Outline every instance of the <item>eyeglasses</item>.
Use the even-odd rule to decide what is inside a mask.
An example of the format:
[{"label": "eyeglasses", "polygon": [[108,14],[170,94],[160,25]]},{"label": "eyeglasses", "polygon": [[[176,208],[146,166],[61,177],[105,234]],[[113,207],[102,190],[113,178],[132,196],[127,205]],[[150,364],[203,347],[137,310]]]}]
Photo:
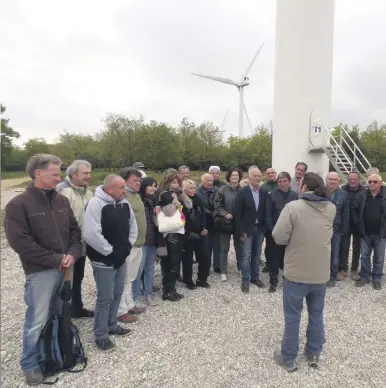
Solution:
[{"label": "eyeglasses", "polygon": [[376,184],[380,182],[376,180],[375,180],[370,180],[369,179],[368,184]]}]

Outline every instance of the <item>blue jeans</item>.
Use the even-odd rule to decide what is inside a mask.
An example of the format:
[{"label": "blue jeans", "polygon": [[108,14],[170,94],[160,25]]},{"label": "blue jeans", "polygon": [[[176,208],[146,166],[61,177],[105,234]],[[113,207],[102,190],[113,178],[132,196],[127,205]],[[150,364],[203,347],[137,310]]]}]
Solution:
[{"label": "blue jeans", "polygon": [[151,245],[144,245],[142,249],[142,259],[138,273],[137,278],[133,281],[132,286],[133,298],[139,298],[141,294],[141,280],[142,274],[144,271],[144,295],[147,296],[152,295],[153,290],[154,272],[154,268],[156,257],[156,247]]},{"label": "blue jeans", "polygon": [[37,345],[40,334],[43,327],[51,316],[61,314],[62,302],[60,296],[60,292],[64,282],[64,272],[60,272],[56,269],[50,269],[26,275],[24,298],[27,307],[23,332],[23,352],[21,362],[21,367],[24,372],[39,370],[38,361],[38,352]]},{"label": "blue jeans", "polygon": [[107,339],[109,330],[115,330],[117,326],[117,313],[124,287],[125,281],[126,263],[117,269],[113,267],[105,267],[92,263],[93,273],[96,284],[97,292],[94,321],[94,334],[95,340]]},{"label": "blue jeans", "polygon": [[299,352],[299,331],[304,297],[306,301],[309,316],[306,336],[307,340],[306,345],[306,354],[310,356],[320,356],[325,341],[324,326],[324,318],[323,318],[326,289],[326,284],[310,284],[291,282],[284,278],[283,287],[283,304],[285,323],[285,329],[283,338],[281,351],[284,362],[294,361],[297,357]]},{"label": "blue jeans", "polygon": [[248,237],[246,241],[242,243],[242,257],[241,264],[242,280],[243,282],[256,281],[259,277],[259,263],[262,249],[262,245],[264,240],[265,235],[264,231],[257,228],[253,236]]},{"label": "blue jeans", "polygon": [[334,279],[337,279],[338,271],[339,271],[340,259],[340,248],[341,236],[339,232],[333,232],[333,235],[331,241],[331,256],[330,273],[330,277]]},{"label": "blue jeans", "polygon": [[[384,263],[385,255],[385,249],[386,239],[382,239],[377,235],[367,235],[361,238],[361,266],[360,275],[362,279],[368,280],[372,273],[372,281],[380,281],[383,274]],[[371,257],[372,251],[374,251],[373,260],[373,269],[371,269]]]}]

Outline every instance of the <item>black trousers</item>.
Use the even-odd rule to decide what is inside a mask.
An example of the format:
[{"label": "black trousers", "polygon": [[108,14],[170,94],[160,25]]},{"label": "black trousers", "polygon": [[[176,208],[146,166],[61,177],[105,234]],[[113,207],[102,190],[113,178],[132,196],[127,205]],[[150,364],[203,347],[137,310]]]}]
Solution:
[{"label": "black trousers", "polygon": [[213,269],[220,269],[220,234],[214,231],[209,231],[207,235],[202,237],[204,242],[205,240],[206,247],[205,247],[209,260],[209,269],[212,263],[212,252],[213,254]]},{"label": "black trousers", "polygon": [[270,280],[270,284],[277,285],[278,281],[279,269],[283,270],[284,266],[284,260],[285,250],[286,246],[276,244],[273,238],[271,233],[266,234],[266,245],[268,254],[267,261],[269,270]]},{"label": "black trousers", "polygon": [[210,259],[206,249],[206,245],[205,236],[201,236],[200,239],[194,240],[190,240],[186,239],[184,243],[182,257],[183,279],[186,284],[192,282],[193,272],[193,253],[195,253],[196,259],[198,263],[198,267],[197,280],[200,282],[206,282],[209,275],[210,263]]},{"label": "black trousers", "polygon": [[266,266],[269,270],[271,260],[274,250],[275,241],[273,240],[272,233],[271,231],[267,231],[265,237],[265,246],[264,253],[266,260]]},{"label": "black trousers", "polygon": [[352,237],[353,245],[351,271],[357,271],[359,266],[360,255],[361,241],[360,235],[357,231],[353,233],[351,232],[347,235],[343,235],[341,239],[340,252],[340,271],[348,272],[349,253],[351,242]]},{"label": "black trousers", "polygon": [[166,294],[174,292],[176,289],[176,282],[179,270],[179,267],[182,256],[182,252],[184,235],[175,233],[171,233],[166,235],[165,239],[168,253],[168,256],[161,259],[162,284],[163,288],[163,293]]},{"label": "black trousers", "polygon": [[72,308],[74,313],[81,311],[83,308],[83,304],[81,292],[81,288],[84,277],[85,266],[86,258],[87,257],[83,256],[74,264],[73,273],[72,296]]}]

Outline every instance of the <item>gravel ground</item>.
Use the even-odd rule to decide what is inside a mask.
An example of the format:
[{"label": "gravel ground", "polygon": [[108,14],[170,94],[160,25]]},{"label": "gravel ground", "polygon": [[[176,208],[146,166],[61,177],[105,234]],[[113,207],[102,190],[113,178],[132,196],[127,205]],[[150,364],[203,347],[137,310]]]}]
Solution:
[{"label": "gravel ground", "polygon": [[[357,290],[349,279],[339,283],[336,288],[328,291],[325,316],[327,341],[320,368],[315,370],[309,368],[301,358],[299,371],[289,374],[274,363],[272,356],[274,349],[279,347],[283,330],[282,295],[281,286],[275,294],[269,294],[267,289],[261,290],[252,285],[250,295],[242,294],[232,251],[228,283],[220,283],[219,277],[212,274],[210,278],[212,289],[189,291],[178,285],[186,298],[178,303],[162,302],[158,294],[159,306],[148,309],[132,327],[135,333],[130,337],[115,339],[117,347],[113,353],[103,354],[95,348],[92,335],[92,320],[76,320],[89,361],[85,372],[77,374],[61,374],[56,387],[150,387],[184,388],[195,387],[295,388],[300,387],[320,388],[333,387],[377,387],[382,388],[386,386],[386,289],[376,292],[369,286]],[[8,388],[25,387],[19,365],[23,317],[25,310],[23,299],[23,273],[17,256],[7,245],[3,237],[1,257],[1,386]],[[95,286],[89,264],[87,264],[84,296],[87,307],[92,307],[95,299]],[[301,349],[303,347],[306,319],[302,319]],[[156,283],[160,282],[158,265]],[[267,276],[263,274],[262,279],[267,282]]]},{"label": "gravel ground", "polygon": [[17,195],[24,191],[24,188],[14,187],[21,184],[26,181],[26,178],[22,179],[16,178],[18,179],[9,179],[1,180],[1,209],[3,209],[10,200]]}]

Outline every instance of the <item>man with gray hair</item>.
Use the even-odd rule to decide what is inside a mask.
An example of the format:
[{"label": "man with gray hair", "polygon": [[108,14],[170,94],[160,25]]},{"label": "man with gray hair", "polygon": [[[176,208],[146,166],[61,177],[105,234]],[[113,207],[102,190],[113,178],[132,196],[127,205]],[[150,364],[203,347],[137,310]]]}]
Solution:
[{"label": "man with gray hair", "polygon": [[208,234],[204,238],[206,251],[208,255],[207,263],[208,262],[210,268],[211,264],[211,258],[213,252],[213,268],[215,273],[221,273],[220,268],[220,244],[219,233],[216,232],[215,227],[214,219],[215,215],[215,211],[214,206],[216,194],[218,189],[214,185],[213,181],[213,177],[210,173],[206,173],[202,175],[201,180],[202,184],[197,188],[197,194],[200,198],[204,204],[205,217],[206,223],[206,229],[208,230]]},{"label": "man with gray hair", "polygon": [[147,167],[141,162],[136,162],[132,165],[132,169],[133,168],[141,172],[142,179],[147,177],[146,170],[147,172]]},{"label": "man with gray hair", "polygon": [[94,328],[95,343],[100,350],[108,352],[114,349],[115,345],[110,339],[109,335],[125,336],[131,334],[131,330],[117,325],[117,313],[122,294],[124,289],[126,268],[126,261],[137,238],[138,230],[133,210],[125,197],[125,180],[118,175],[112,174],[106,177],[103,185],[96,188],[95,195],[89,202],[84,215],[82,231],[86,244],[87,255],[91,262],[97,289],[97,297],[95,309]]},{"label": "man with gray hair", "polygon": [[60,294],[64,281],[64,269],[72,266],[81,257],[81,233],[68,199],[55,191],[56,186],[60,181],[60,167],[62,163],[57,156],[46,154],[40,154],[31,157],[27,163],[26,169],[32,181],[25,191],[12,199],[6,206],[5,223],[5,230],[8,241],[13,250],[19,255],[26,278],[24,293],[24,299],[27,306],[23,334],[23,345],[21,367],[25,375],[27,385],[37,385],[43,383],[44,377],[39,365],[39,355],[37,344],[42,328],[51,316],[60,315],[62,304]]},{"label": "man with gray hair", "polygon": [[[88,187],[91,180],[91,164],[85,160],[74,160],[66,171],[66,177],[61,183],[56,186],[56,191],[69,199],[71,207],[77,220],[80,229],[82,226],[85,209],[89,201],[94,195]],[[92,317],[94,316],[94,312],[84,308],[82,299],[81,290],[82,283],[84,276],[86,256],[86,246],[83,240],[82,243],[82,255],[81,257],[74,266],[73,272],[72,293],[72,318]]]},{"label": "man with gray hair", "polygon": [[213,178],[213,186],[217,188],[224,186],[226,183],[220,180],[220,176],[221,170],[219,166],[210,166],[209,171],[208,169],[209,174],[211,174]]},{"label": "man with gray hair", "polygon": [[265,284],[259,279],[259,262],[266,229],[266,222],[265,215],[268,192],[264,188],[260,187],[262,176],[260,169],[256,166],[251,166],[248,171],[249,177],[249,184],[240,190],[237,194],[235,202],[235,210],[236,232],[242,242],[242,267],[241,265],[242,279],[241,290],[245,293],[249,292],[250,283],[260,288],[264,288]]},{"label": "man with gray hair", "polygon": [[183,181],[186,180],[190,179],[190,169],[189,167],[185,165],[181,165],[178,169],[178,171]]},{"label": "man with gray hair", "polygon": [[379,169],[376,167],[371,167],[367,169],[366,172],[367,177],[369,177],[373,174],[379,174]]}]

